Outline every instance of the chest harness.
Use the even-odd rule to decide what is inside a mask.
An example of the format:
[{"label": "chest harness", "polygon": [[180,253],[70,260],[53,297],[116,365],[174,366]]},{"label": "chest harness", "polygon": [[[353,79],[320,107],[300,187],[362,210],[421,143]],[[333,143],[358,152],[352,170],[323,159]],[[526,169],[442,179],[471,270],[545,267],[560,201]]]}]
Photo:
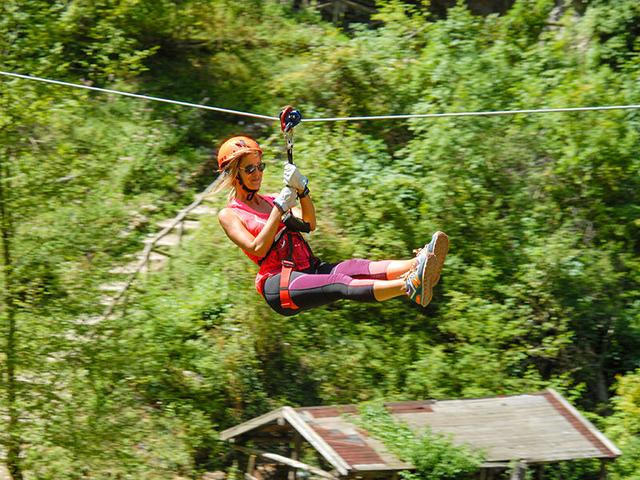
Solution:
[{"label": "chest harness", "polygon": [[[291,298],[289,288],[291,273],[295,267],[293,251],[294,247],[294,235],[299,238],[309,254],[310,267],[313,267],[317,260],[313,255],[311,249],[305,239],[300,233],[302,232],[306,233],[310,232],[310,225],[303,220],[294,216],[291,210],[287,212],[282,220],[285,226],[277,235],[267,253],[259,264],[269,255],[284,236],[288,245],[286,253],[282,261],[279,289],[281,307],[295,310],[299,308]],[[286,106],[279,114],[281,129],[285,137],[287,149],[287,159],[288,163],[293,164],[293,128],[301,122],[302,116],[299,111],[290,106]],[[300,199],[309,194],[308,187],[299,197]]]}]

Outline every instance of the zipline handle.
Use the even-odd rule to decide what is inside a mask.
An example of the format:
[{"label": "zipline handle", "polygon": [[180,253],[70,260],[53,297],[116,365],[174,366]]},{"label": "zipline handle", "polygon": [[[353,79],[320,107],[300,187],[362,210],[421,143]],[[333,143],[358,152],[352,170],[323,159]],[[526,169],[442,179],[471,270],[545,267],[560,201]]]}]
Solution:
[{"label": "zipline handle", "polygon": [[[295,109],[291,106],[287,105],[280,111],[279,116],[281,129],[285,137],[287,148],[288,163],[293,164],[293,129],[301,122],[302,118],[300,111]],[[283,217],[283,221],[288,229],[293,231],[300,232],[309,233],[311,230],[310,224],[301,219],[294,216],[291,210]]]}]

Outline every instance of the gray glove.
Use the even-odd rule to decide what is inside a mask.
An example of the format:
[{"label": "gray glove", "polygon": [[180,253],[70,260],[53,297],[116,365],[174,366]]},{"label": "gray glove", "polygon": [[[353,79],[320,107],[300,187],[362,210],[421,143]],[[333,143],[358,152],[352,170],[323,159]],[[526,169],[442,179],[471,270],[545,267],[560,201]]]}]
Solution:
[{"label": "gray glove", "polygon": [[287,163],[284,167],[284,173],[283,178],[284,184],[289,186],[294,189],[297,193],[301,194],[307,189],[308,185],[308,178],[300,173],[296,166],[293,164]]},{"label": "gray glove", "polygon": [[288,186],[285,186],[281,191],[279,195],[274,199],[274,203],[283,214],[288,211],[296,205],[297,195],[295,190]]}]

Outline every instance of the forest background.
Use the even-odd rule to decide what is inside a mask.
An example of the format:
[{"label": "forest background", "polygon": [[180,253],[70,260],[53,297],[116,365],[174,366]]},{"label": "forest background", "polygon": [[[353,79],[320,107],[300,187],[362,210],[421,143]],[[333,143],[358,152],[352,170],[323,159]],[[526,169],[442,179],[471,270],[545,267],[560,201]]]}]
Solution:
[{"label": "forest background", "polygon": [[[173,257],[169,268],[140,281],[126,306],[114,318],[93,326],[77,320],[101,313],[99,284],[111,280],[109,270],[130,260],[157,221],[173,216],[214,179],[215,146],[232,134],[250,133],[265,145],[267,191],[280,189],[283,142],[273,123],[2,77],[0,81],[0,219],[2,228],[0,434],[4,462],[14,479],[198,478],[205,471],[230,468],[229,449],[216,438],[221,430],[282,405],[297,406],[384,400],[462,398],[557,389],[590,417],[625,453],[609,469],[612,479],[640,479],[640,114],[638,110],[480,118],[304,124],[296,132],[296,160],[309,181],[320,218],[310,241],[317,255],[332,260],[358,256],[375,259],[407,257],[439,228],[450,234],[451,250],[433,303],[425,310],[400,299],[380,304],[340,303],[284,319],[270,310],[252,287],[255,270],[211,218]],[[640,104],[640,4],[635,0],[588,1],[518,0],[497,14],[475,15],[462,3],[448,8],[381,0],[362,23],[324,19],[311,2],[206,0],[3,0],[0,17],[0,68],[4,70],[272,115],[292,103],[308,117]],[[548,478],[594,478],[598,466],[582,462],[547,469]]]}]

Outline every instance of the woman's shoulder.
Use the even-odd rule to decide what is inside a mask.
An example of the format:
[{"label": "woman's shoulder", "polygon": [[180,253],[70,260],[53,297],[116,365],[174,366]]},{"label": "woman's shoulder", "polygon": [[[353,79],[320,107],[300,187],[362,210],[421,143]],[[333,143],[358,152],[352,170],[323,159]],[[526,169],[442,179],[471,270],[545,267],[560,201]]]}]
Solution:
[{"label": "woman's shoulder", "polygon": [[224,207],[219,210],[217,215],[220,222],[223,223],[228,222],[237,218],[237,214],[235,213],[233,208],[227,206],[225,207]]}]

